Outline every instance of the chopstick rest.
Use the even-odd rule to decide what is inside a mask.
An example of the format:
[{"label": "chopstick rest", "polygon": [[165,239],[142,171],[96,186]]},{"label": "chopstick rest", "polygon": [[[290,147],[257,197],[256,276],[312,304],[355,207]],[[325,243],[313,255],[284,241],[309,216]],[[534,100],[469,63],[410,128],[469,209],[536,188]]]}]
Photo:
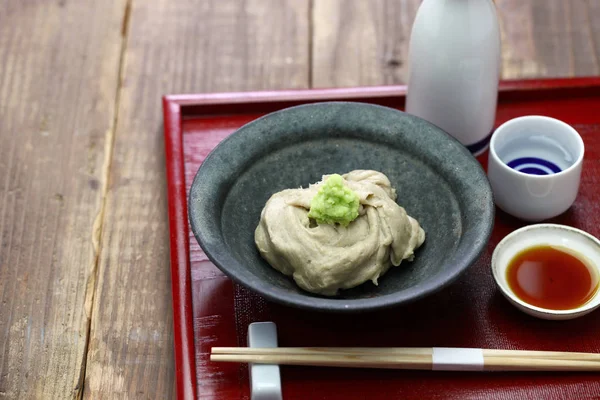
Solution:
[{"label": "chopstick rest", "polygon": [[[279,366],[275,364],[265,364],[249,363],[249,369],[251,392],[251,400],[282,400],[282,396],[280,372]],[[272,322],[259,322],[249,324],[248,331],[248,347],[255,348],[276,348],[278,345],[276,324]]]},{"label": "chopstick rest", "polygon": [[484,368],[484,355],[482,349],[472,348],[458,348],[434,347],[432,350],[432,370],[447,371],[482,371]]}]

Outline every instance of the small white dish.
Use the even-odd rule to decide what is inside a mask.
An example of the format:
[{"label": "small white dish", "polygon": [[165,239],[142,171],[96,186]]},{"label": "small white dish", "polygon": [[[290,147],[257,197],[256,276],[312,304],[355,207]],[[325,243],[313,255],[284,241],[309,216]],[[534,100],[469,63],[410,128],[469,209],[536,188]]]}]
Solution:
[{"label": "small white dish", "polygon": [[594,268],[595,277],[596,281],[600,275],[600,240],[581,230],[567,226],[555,224],[537,224],[524,227],[513,232],[505,237],[496,247],[493,253],[491,262],[492,272],[497,285],[505,297],[515,306],[522,311],[535,317],[551,320],[565,320],[580,317],[593,311],[600,306],[600,288],[596,291],[590,300],[577,308],[566,310],[555,310],[538,307],[525,302],[516,296],[507,281],[506,271],[510,263],[517,254],[531,247],[542,245],[556,246],[569,249],[586,258],[589,265]]},{"label": "small white dish", "polygon": [[488,177],[493,190],[496,205],[505,212],[526,221],[542,221],[559,215],[566,211],[574,202],[578,193],[584,155],[584,144],[582,138],[574,128],[562,121],[544,116],[525,116],[510,120],[498,127],[492,136],[488,161]]}]

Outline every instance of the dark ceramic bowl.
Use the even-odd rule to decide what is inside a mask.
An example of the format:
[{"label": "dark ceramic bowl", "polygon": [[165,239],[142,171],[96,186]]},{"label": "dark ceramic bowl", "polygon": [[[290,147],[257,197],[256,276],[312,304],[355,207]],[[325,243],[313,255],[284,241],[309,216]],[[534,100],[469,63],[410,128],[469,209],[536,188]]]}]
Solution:
[{"label": "dark ceramic bowl", "polygon": [[[293,107],[264,116],[242,127],[223,141],[208,155],[196,174],[189,197],[189,216],[195,237],[212,262],[236,282],[276,302],[307,309],[344,312],[375,310],[407,303],[431,294],[450,284],[476,260],[488,242],[493,225],[494,209],[491,188],[482,167],[464,146],[439,128],[417,117],[389,108],[362,103],[342,102],[328,102]],[[354,169],[375,169],[387,175],[398,192],[398,203],[420,222],[426,233],[425,243],[416,252],[415,260],[390,269],[379,281],[378,287],[369,281],[332,298],[311,294],[300,289],[293,280],[277,271],[262,259],[254,243],[254,233],[263,207],[271,195],[286,188],[305,187],[320,180],[323,174],[336,173],[342,174]]]}]

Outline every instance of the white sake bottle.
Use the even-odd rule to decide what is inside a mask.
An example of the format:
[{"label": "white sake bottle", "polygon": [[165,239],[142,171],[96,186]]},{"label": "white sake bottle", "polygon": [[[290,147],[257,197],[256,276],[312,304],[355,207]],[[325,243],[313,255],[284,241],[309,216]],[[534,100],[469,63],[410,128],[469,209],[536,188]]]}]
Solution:
[{"label": "white sake bottle", "polygon": [[487,149],[495,120],[501,57],[501,48],[499,26],[495,5],[492,0],[424,0],[418,10],[410,38],[408,80],[406,111],[422,118],[438,126],[457,139],[475,155],[479,154]]}]

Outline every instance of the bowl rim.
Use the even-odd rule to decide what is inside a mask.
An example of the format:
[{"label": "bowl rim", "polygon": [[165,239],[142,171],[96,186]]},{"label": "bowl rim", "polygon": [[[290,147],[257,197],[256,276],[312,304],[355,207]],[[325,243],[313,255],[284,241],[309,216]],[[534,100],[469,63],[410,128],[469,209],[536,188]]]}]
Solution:
[{"label": "bowl rim", "polygon": [[[508,286],[503,284],[500,278],[499,274],[506,272],[508,265],[500,265],[498,260],[505,248],[508,242],[521,235],[528,234],[533,235],[534,231],[547,230],[555,231],[557,236],[560,230],[565,230],[591,241],[595,246],[596,250],[600,255],[600,240],[587,232],[571,226],[552,223],[541,223],[535,224],[527,225],[512,232],[503,238],[494,249],[491,260],[491,268],[495,283],[505,297],[506,296],[515,307],[525,309],[532,312],[528,313],[541,319],[542,316],[551,317],[582,316],[600,307],[600,287],[596,289],[594,295],[584,304],[576,308],[564,310],[557,310],[540,307],[530,304],[520,299]],[[600,275],[600,266],[594,264],[593,266]]]},{"label": "bowl rim", "polygon": [[[192,230],[197,242],[211,262],[233,281],[257,293],[268,300],[296,308],[321,312],[351,313],[372,311],[386,309],[414,302],[432,294],[450,285],[472,265],[477,261],[487,246],[493,230],[495,211],[493,192],[483,166],[459,141],[437,126],[421,118],[397,109],[370,103],[347,101],[324,101],[293,106],[263,115],[241,126],[216,145],[205,158],[195,174],[188,196],[188,216]],[[247,281],[223,265],[235,263],[241,264],[225,250],[217,246],[213,246],[207,241],[209,234],[196,222],[192,199],[194,189],[199,183],[204,170],[210,166],[212,161],[229,142],[247,134],[249,129],[268,119],[296,110],[317,107],[325,107],[331,105],[344,105],[381,110],[388,113],[392,112],[404,118],[410,118],[428,126],[453,144],[456,150],[464,154],[474,168],[482,177],[489,200],[486,204],[485,213],[480,224],[482,234],[477,246],[472,246],[462,260],[460,268],[455,268],[441,277],[439,272],[420,284],[403,290],[402,296],[395,293],[369,298],[350,299],[320,296],[309,293],[291,294],[259,280],[255,281]],[[281,290],[282,296],[278,296]]]},{"label": "bowl rim", "polygon": [[[521,180],[528,180],[545,181],[558,179],[575,171],[582,165],[585,154],[585,145],[580,133],[572,126],[561,120],[549,116],[533,114],[516,117],[505,122],[496,128],[490,140],[489,149],[489,157],[495,161],[504,172],[513,175],[514,178]],[[525,173],[509,167],[499,156],[496,147],[496,143],[500,134],[504,131],[520,124],[526,123],[532,121],[544,121],[559,126],[575,138],[574,140],[580,148],[580,152],[572,165],[565,169],[553,174],[545,175],[534,175]]]}]

